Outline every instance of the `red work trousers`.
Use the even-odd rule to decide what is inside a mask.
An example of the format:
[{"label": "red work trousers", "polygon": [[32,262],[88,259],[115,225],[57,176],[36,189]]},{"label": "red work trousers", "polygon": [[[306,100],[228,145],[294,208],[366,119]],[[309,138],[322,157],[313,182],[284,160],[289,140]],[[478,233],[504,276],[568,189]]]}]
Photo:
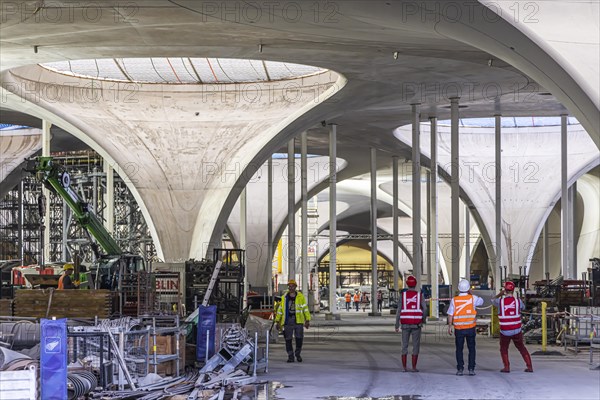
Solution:
[{"label": "red work trousers", "polygon": [[521,332],[517,334],[512,336],[506,336],[502,334],[500,336],[500,351],[501,355],[508,356],[508,348],[511,340],[513,341],[515,346],[518,350],[522,356],[525,361],[529,360],[529,354],[524,344],[523,337],[523,333]]}]

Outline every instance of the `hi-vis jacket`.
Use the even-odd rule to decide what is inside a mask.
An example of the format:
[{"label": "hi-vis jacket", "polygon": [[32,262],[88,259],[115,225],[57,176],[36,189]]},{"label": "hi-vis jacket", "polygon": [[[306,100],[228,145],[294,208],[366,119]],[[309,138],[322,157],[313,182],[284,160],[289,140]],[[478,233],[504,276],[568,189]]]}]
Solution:
[{"label": "hi-vis jacket", "polygon": [[521,323],[520,300],[512,296],[508,296],[506,297],[502,297],[499,303],[499,309],[498,314],[500,327],[501,331],[507,331],[519,329],[521,328]]},{"label": "hi-vis jacket", "polygon": [[421,307],[421,294],[414,290],[408,290],[403,292],[402,293],[402,307],[400,311],[400,323],[403,324],[416,325],[421,323],[423,318],[423,311]]},{"label": "hi-vis jacket", "polygon": [[[452,301],[454,306],[453,321],[454,328],[460,330],[474,328],[476,325],[476,311],[474,301],[475,297],[470,294],[463,294],[454,297]],[[450,316],[450,309],[449,314]]]},{"label": "hi-vis jacket", "polygon": [[[295,302],[295,306],[296,324],[303,324],[307,321],[311,321],[311,317],[306,300],[304,296],[301,292],[296,292]],[[287,301],[287,297],[288,291],[282,297],[281,303],[277,310],[277,313],[275,319],[275,323],[281,325],[281,326],[285,325],[286,311],[288,307]]]}]

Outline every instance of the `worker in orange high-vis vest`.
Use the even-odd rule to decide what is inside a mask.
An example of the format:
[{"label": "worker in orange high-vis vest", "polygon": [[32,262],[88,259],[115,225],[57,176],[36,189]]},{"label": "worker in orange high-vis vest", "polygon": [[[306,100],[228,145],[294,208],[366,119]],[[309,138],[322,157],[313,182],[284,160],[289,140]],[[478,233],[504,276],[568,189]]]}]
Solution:
[{"label": "worker in orange high-vis vest", "polygon": [[355,308],[357,312],[359,311],[360,297],[360,295],[358,291],[356,291],[353,297],[353,300]]},{"label": "worker in orange high-vis vest", "polygon": [[483,305],[483,299],[470,293],[470,282],[463,278],[458,284],[459,294],[452,299],[448,310],[448,332],[451,336],[454,327],[455,338],[457,369],[456,375],[463,376],[464,363],[463,354],[464,342],[466,339],[468,350],[468,371],[469,375],[475,375],[476,346],[475,342],[476,334],[476,307]]},{"label": "worker in orange high-vis vest", "polygon": [[408,372],[407,365],[408,344],[411,337],[413,345],[412,352],[412,372],[419,372],[416,367],[420,348],[421,329],[425,320],[427,313],[426,305],[423,295],[416,290],[417,282],[415,276],[408,276],[406,279],[407,290],[404,290],[401,294],[396,317],[395,331],[399,332],[401,326],[402,331],[402,363],[404,372]]},{"label": "worker in orange high-vis vest", "polygon": [[346,292],[345,297],[345,303],[346,311],[349,311],[350,309],[351,304],[352,300],[352,295],[349,293],[351,292]]},{"label": "worker in orange high-vis vest", "polygon": [[59,279],[58,284],[58,290],[73,289],[77,289],[77,282],[72,280],[71,276],[74,271],[74,267],[73,264],[68,263],[63,266],[64,272]]},{"label": "worker in orange high-vis vest", "polygon": [[498,313],[500,328],[500,353],[504,368],[499,372],[510,373],[510,366],[508,352],[508,348],[512,340],[522,356],[525,362],[526,366],[525,372],[533,372],[532,361],[530,356],[524,344],[523,335],[521,328],[521,310],[525,308],[524,303],[518,298],[514,297],[515,284],[508,280],[504,285],[505,290],[501,290],[500,292],[492,302],[498,309]]}]

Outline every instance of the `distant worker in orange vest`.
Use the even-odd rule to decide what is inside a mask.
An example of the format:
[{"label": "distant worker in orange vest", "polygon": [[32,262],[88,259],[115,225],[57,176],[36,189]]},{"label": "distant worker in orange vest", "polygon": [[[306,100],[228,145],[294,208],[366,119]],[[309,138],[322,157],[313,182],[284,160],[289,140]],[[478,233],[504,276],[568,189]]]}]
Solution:
[{"label": "distant worker in orange vest", "polygon": [[402,332],[402,363],[404,372],[408,372],[407,365],[407,360],[408,346],[411,335],[412,337],[412,372],[419,372],[416,367],[420,348],[421,329],[425,320],[427,314],[425,301],[423,295],[416,290],[417,281],[414,276],[407,276],[406,283],[408,290],[404,290],[401,294],[396,317],[395,331],[399,332],[401,326]]},{"label": "distant worker in orange vest", "polygon": [[508,353],[508,349],[511,340],[514,342],[515,346],[519,351],[525,362],[526,366],[525,372],[533,372],[532,361],[530,356],[524,344],[523,335],[521,327],[521,310],[525,308],[524,303],[518,298],[514,297],[515,284],[508,280],[504,285],[505,290],[501,290],[500,292],[492,302],[499,309],[498,314],[500,326],[500,353],[504,368],[499,372],[510,373],[510,366]]},{"label": "distant worker in orange vest", "polygon": [[447,312],[448,316],[448,334],[452,335],[452,329],[454,326],[455,334],[456,357],[457,363],[457,371],[456,375],[462,376],[464,367],[463,351],[465,338],[466,339],[468,350],[468,372],[471,376],[475,375],[476,357],[476,345],[475,341],[476,335],[476,307],[483,305],[483,299],[470,293],[470,282],[463,278],[458,284],[459,294],[452,299]]},{"label": "distant worker in orange vest", "polygon": [[71,278],[72,273],[74,272],[74,268],[73,264],[68,263],[63,266],[64,274],[59,278],[58,285],[58,290],[73,289],[77,289],[76,281],[73,281]]},{"label": "distant worker in orange vest", "polygon": [[358,291],[356,291],[353,297],[353,300],[355,308],[357,312],[359,311],[360,295]]},{"label": "distant worker in orange vest", "polygon": [[351,296],[350,292],[346,292],[345,297],[345,301],[346,311],[349,311],[350,309],[351,304],[352,300],[352,296]]}]

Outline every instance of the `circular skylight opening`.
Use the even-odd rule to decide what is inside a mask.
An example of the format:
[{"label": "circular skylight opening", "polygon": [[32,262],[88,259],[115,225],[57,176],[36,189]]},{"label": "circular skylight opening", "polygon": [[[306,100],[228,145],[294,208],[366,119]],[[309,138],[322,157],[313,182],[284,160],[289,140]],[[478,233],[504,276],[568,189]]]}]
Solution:
[{"label": "circular skylight opening", "polygon": [[327,71],[321,68],[298,64],[257,60],[211,58],[186,58],[123,58],[64,61],[40,64],[44,68],[63,74],[83,78],[142,83],[175,84],[218,84],[277,81],[294,79],[321,73]]}]

